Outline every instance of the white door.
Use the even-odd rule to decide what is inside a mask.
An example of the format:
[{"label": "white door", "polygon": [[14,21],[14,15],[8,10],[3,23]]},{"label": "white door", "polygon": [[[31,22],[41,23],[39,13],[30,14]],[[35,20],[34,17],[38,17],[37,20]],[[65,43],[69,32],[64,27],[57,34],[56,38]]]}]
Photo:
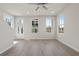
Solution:
[{"label": "white door", "polygon": [[17,19],[16,26],[16,38],[21,39],[25,38],[24,37],[24,28],[23,23],[23,19]]}]

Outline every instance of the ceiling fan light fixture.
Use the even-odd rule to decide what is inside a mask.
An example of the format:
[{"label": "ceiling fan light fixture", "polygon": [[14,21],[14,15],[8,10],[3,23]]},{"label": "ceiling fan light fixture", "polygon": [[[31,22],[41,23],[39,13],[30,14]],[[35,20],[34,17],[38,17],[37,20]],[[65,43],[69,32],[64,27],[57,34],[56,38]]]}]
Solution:
[{"label": "ceiling fan light fixture", "polygon": [[40,7],[44,8],[45,10],[49,9],[44,5],[48,3],[38,3],[36,4],[37,6],[35,10],[35,11],[39,10]]},{"label": "ceiling fan light fixture", "polygon": [[48,8],[47,7],[43,5],[42,7],[47,10]]},{"label": "ceiling fan light fixture", "polygon": [[40,7],[38,6],[35,10],[37,11]]}]

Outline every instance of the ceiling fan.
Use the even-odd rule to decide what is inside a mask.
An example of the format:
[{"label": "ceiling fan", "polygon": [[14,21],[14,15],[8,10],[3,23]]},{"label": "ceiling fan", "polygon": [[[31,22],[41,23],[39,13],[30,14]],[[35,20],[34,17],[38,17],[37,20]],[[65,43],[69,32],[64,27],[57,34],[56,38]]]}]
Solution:
[{"label": "ceiling fan", "polygon": [[45,10],[49,9],[45,6],[47,3],[35,3],[37,6],[35,10],[36,11],[40,9],[40,7],[44,8]]}]

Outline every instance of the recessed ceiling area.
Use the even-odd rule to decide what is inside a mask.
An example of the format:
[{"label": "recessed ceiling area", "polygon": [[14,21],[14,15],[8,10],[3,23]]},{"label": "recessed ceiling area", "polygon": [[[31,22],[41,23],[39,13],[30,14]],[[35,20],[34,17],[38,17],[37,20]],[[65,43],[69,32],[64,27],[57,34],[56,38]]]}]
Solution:
[{"label": "recessed ceiling area", "polygon": [[6,12],[7,12],[15,16],[26,16],[30,15],[28,16],[35,15],[56,15],[57,14],[69,5],[70,4],[62,3],[47,3],[43,5],[47,7],[47,9],[46,10],[40,6],[38,7],[40,7],[37,11],[35,10],[38,6],[37,3],[1,3],[0,5],[0,9],[5,11]]}]

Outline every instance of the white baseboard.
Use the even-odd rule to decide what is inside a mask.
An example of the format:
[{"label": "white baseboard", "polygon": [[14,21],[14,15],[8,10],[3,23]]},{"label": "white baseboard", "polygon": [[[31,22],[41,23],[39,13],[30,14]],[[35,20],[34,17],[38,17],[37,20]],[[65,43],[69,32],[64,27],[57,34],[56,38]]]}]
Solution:
[{"label": "white baseboard", "polygon": [[[31,38],[29,39],[24,39],[27,40],[35,40],[33,39],[42,40],[48,40],[48,38]],[[57,38],[53,38],[51,39],[56,39]],[[52,38],[49,38],[50,39]]]},{"label": "white baseboard", "polygon": [[67,43],[63,41],[60,40],[62,39],[57,39],[57,40],[66,45],[76,51],[79,52],[79,49],[76,48]]},{"label": "white baseboard", "polygon": [[4,53],[5,52],[11,48],[12,46],[13,48],[13,44],[11,45],[7,48],[0,52],[0,54]]}]

